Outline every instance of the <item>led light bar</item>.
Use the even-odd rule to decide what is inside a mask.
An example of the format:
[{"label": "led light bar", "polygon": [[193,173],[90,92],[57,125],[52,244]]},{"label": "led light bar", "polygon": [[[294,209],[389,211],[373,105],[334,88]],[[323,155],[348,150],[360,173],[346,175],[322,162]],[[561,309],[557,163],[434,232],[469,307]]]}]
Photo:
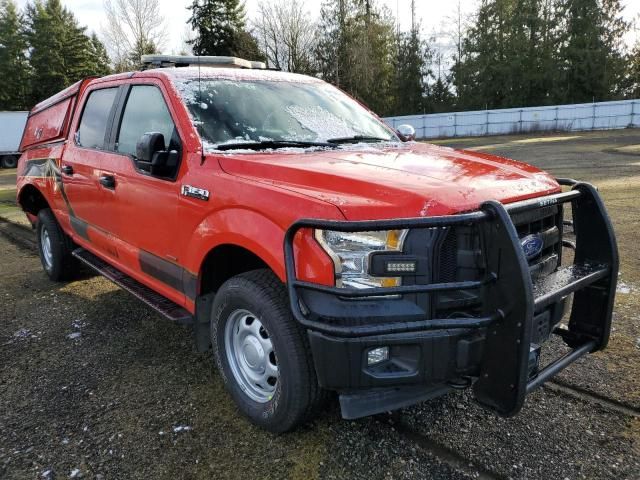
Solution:
[{"label": "led light bar", "polygon": [[417,268],[417,261],[395,261],[388,261],[385,265],[385,269],[387,273],[411,273],[416,272]]},{"label": "led light bar", "polygon": [[266,64],[263,62],[251,61],[236,57],[222,56],[194,56],[172,55],[161,55],[154,54],[150,55],[143,55],[140,60],[144,65],[150,68],[183,67],[194,65],[198,65],[206,67],[236,68],[253,69],[266,69]]}]

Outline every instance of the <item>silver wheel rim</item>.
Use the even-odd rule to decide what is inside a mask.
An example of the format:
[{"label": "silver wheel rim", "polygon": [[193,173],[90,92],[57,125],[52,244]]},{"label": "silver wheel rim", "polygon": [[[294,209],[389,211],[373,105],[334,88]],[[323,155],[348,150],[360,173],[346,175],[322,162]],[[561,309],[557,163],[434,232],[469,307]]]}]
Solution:
[{"label": "silver wheel rim", "polygon": [[279,376],[279,371],[274,348],[268,333],[257,316],[247,310],[240,309],[232,312],[226,323],[225,330],[225,343],[226,357],[236,382],[248,397],[259,403],[265,403],[271,400],[276,389]]},{"label": "silver wheel rim", "polygon": [[42,255],[45,265],[47,269],[51,269],[53,265],[53,257],[50,237],[46,228],[42,227],[40,236],[41,238],[41,243]]}]

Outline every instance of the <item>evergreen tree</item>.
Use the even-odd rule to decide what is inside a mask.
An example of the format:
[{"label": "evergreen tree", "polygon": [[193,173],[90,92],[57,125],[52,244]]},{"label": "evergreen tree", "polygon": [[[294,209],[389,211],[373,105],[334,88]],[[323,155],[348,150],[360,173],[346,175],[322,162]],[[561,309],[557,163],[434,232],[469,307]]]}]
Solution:
[{"label": "evergreen tree", "polygon": [[31,101],[33,105],[63,89],[70,84],[67,73],[64,56],[65,39],[65,29],[62,8],[58,0],[49,0],[46,4],[39,1],[32,4],[28,4],[26,12],[27,22],[27,35],[29,46],[29,55],[30,63],[33,73],[33,78],[31,94]]},{"label": "evergreen tree", "polygon": [[348,67],[348,57],[347,53],[348,47],[352,40],[347,26],[348,22],[347,14],[352,4],[351,0],[325,0],[321,7],[319,27],[319,39],[315,54],[322,78],[341,88],[346,80]]},{"label": "evergreen tree", "polygon": [[414,28],[408,33],[401,33],[397,39],[397,51],[394,63],[395,69],[395,96],[394,115],[408,115],[426,111],[427,105],[428,86],[427,81],[431,73],[428,67],[431,53],[426,44],[420,37],[418,28]]},{"label": "evergreen tree", "polygon": [[619,0],[565,0],[558,9],[558,15],[562,20],[561,48],[559,53],[561,76],[556,100],[563,103],[572,103],[589,102],[593,100],[606,100],[618,97],[622,87],[625,65],[622,49],[623,37],[630,25],[621,18],[622,7]]},{"label": "evergreen tree", "polygon": [[457,62],[453,69],[453,79],[460,102],[460,108],[494,108],[579,102],[610,99],[620,95],[623,89],[624,65],[622,50],[623,37],[629,26],[621,17],[620,0],[481,0],[475,23],[466,33],[462,46],[463,59]]},{"label": "evergreen tree", "polygon": [[143,55],[158,53],[158,49],[153,40],[146,38],[139,38],[134,41],[131,49],[126,58],[126,62],[122,65],[117,66],[118,71],[140,70],[142,67],[141,59]]},{"label": "evergreen tree", "polygon": [[244,5],[238,0],[194,0],[190,7],[191,15],[189,22],[196,33],[196,38],[188,42],[192,47],[195,55],[205,55],[236,56],[253,60],[262,60],[264,57],[260,51],[257,42],[250,33],[246,31]]},{"label": "evergreen tree", "polygon": [[85,32],[85,27],[80,27],[74,15],[60,4],[60,0],[48,0],[44,4],[41,0],[28,5],[26,11],[26,35],[29,47],[29,58],[33,78],[30,99],[32,104],[50,96],[65,88],[75,82],[89,76],[102,75],[109,72],[108,60],[104,47],[95,35],[89,37]]},{"label": "evergreen tree", "polygon": [[23,19],[12,0],[0,0],[0,78],[2,78],[2,88],[0,88],[0,110],[19,110],[28,108],[29,104],[27,99],[28,91],[29,70],[26,56],[27,46],[26,39],[21,29]]},{"label": "evergreen tree", "polygon": [[63,37],[62,35],[63,49],[62,56],[65,68],[66,83],[71,83],[96,74],[96,66],[94,56],[94,46],[90,37],[86,36],[86,27],[80,27],[73,14],[69,11],[63,8],[61,17]]},{"label": "evergreen tree", "polygon": [[455,97],[451,90],[451,85],[448,78],[438,77],[434,83],[430,88],[427,98],[427,103],[425,110],[429,112],[436,113],[448,112],[452,111],[455,104]]},{"label": "evergreen tree", "polygon": [[395,54],[394,21],[387,9],[379,8],[373,0],[328,0],[323,4],[319,29],[319,39],[316,55],[320,73],[324,79],[342,88],[381,115],[388,115],[394,108],[395,77],[393,60]]},{"label": "evergreen tree", "polygon": [[90,57],[92,61],[92,75],[99,76],[104,76],[111,73],[111,69],[110,64],[111,62],[104,44],[99,39],[95,32],[90,35],[90,45],[91,53]]},{"label": "evergreen tree", "polygon": [[381,115],[388,115],[392,112],[394,103],[394,83],[395,79],[393,61],[395,54],[394,21],[387,8],[380,8],[376,5],[374,0],[360,0],[355,3],[355,14],[349,26],[352,30],[351,36],[353,40],[349,46],[348,51],[350,92],[374,111]]},{"label": "evergreen tree", "polygon": [[553,82],[556,76],[556,61],[555,46],[557,39],[557,30],[556,19],[553,13],[552,0],[516,0],[506,28],[508,40],[505,58],[506,65],[504,69],[506,78],[505,106],[545,105],[552,101]]},{"label": "evergreen tree", "polygon": [[625,84],[627,96],[634,99],[640,98],[640,41],[637,41],[627,60],[628,69]]}]

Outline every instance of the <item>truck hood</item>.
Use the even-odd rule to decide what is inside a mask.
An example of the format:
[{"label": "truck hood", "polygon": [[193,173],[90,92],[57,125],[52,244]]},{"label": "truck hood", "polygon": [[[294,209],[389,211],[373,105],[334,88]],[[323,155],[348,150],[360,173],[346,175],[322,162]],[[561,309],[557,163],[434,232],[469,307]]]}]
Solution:
[{"label": "truck hood", "polygon": [[260,182],[265,182],[333,204],[339,208],[347,220],[360,220],[444,215],[477,209],[482,202],[492,199],[507,203],[561,191],[558,183],[548,174],[530,165],[482,153],[463,151],[427,144],[412,143],[394,147],[386,146],[362,145],[341,149],[310,152],[281,151],[229,154],[217,156],[222,169],[230,174]]}]

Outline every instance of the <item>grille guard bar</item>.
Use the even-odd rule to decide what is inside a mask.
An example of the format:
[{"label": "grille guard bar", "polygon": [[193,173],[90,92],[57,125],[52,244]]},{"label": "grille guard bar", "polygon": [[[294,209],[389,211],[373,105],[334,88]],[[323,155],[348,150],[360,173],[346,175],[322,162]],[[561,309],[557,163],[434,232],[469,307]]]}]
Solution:
[{"label": "grille guard bar", "polygon": [[[525,395],[584,354],[605,348],[608,342],[619,263],[615,234],[601,198],[594,186],[571,179],[556,179],[560,185],[572,187],[568,191],[509,204],[492,201],[483,202],[478,211],[448,216],[368,221],[339,221],[304,219],[294,222],[285,233],[284,253],[288,292],[293,317],[308,329],[335,336],[352,337],[441,329],[486,329],[486,339],[479,377],[473,387],[476,400],[487,408],[505,416],[515,415],[522,407]],[[293,245],[295,236],[303,228],[327,229],[345,232],[415,228],[452,227],[476,224],[487,247],[484,252],[488,275],[482,280],[380,288],[376,287],[361,289],[333,287],[297,280]],[[346,298],[376,297],[382,301],[384,296],[474,289],[484,287],[484,314],[478,318],[422,319],[418,321],[402,321],[383,324],[349,326],[309,319],[303,311],[299,291],[309,290]],[[560,269],[544,282],[533,284],[528,264],[510,215],[542,207],[572,203],[573,225],[576,236],[574,264]],[[568,330],[557,332],[574,351],[541,370],[533,380],[528,378],[534,312],[573,293],[574,297]]]}]

